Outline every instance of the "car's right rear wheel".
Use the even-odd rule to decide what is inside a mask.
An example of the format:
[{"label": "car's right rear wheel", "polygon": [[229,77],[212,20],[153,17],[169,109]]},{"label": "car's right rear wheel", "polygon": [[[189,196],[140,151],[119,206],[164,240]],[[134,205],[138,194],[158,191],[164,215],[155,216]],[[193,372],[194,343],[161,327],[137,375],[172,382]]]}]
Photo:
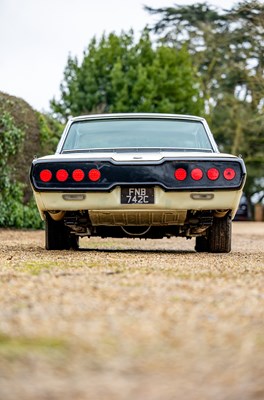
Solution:
[{"label": "car's right rear wheel", "polygon": [[231,217],[229,214],[222,218],[214,218],[213,224],[210,228],[208,236],[209,252],[214,253],[229,253],[231,250],[231,237],[232,233],[231,226],[232,224]]}]

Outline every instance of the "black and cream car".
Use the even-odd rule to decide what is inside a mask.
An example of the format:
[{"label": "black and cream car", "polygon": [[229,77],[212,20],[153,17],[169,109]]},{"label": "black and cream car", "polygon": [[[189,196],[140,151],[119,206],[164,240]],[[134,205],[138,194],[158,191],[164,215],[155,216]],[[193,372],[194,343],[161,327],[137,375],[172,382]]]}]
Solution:
[{"label": "black and cream car", "polygon": [[176,236],[191,238],[195,238],[195,250],[199,252],[228,253],[231,249],[231,223],[238,207],[246,175],[245,165],[242,159],[233,155],[220,153],[207,124],[203,118],[188,115],[150,114],[132,113],[134,114],[112,114],[81,116],[70,119],[63,133],[55,154],[35,159],[32,163],[30,177],[36,201],[41,217],[45,221],[46,239],[46,249],[78,249],[79,237],[90,236],[122,238],[126,237],[151,239]]}]

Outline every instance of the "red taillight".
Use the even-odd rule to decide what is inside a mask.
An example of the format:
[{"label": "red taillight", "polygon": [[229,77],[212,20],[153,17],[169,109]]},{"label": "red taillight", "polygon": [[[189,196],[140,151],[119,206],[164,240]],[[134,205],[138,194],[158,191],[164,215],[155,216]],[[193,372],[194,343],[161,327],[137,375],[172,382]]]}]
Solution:
[{"label": "red taillight", "polygon": [[191,171],[191,175],[192,179],[197,180],[198,180],[202,179],[203,175],[203,171],[199,168],[196,168]]},{"label": "red taillight", "polygon": [[186,179],[187,175],[187,174],[186,170],[182,168],[178,168],[175,172],[174,175],[177,180],[182,181]]},{"label": "red taillight", "polygon": [[207,172],[207,175],[208,179],[213,180],[217,180],[219,177],[219,173],[218,169],[214,168],[210,168]]},{"label": "red taillight", "polygon": [[101,177],[101,174],[99,170],[97,169],[93,169],[89,171],[88,176],[90,180],[94,182],[98,181]]},{"label": "red taillight", "polygon": [[235,178],[236,174],[235,170],[232,168],[227,168],[225,169],[223,174],[225,179],[228,180],[233,180]]},{"label": "red taillight", "polygon": [[79,169],[75,169],[72,174],[72,177],[74,181],[79,182],[83,180],[85,175],[83,171],[84,170]]},{"label": "red taillight", "polygon": [[61,169],[57,171],[56,174],[56,179],[61,182],[63,182],[67,180],[69,174],[68,173],[65,169]]},{"label": "red taillight", "polygon": [[41,171],[40,174],[40,180],[43,182],[49,182],[52,178],[52,174],[50,170],[46,169],[45,169]]}]

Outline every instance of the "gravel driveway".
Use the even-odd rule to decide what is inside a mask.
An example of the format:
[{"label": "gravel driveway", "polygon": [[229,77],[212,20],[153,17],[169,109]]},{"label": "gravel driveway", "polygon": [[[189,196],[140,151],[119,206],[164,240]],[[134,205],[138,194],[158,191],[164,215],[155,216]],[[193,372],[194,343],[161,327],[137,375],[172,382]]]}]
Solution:
[{"label": "gravel driveway", "polygon": [[44,231],[24,231],[0,230],[0,400],[7,400],[177,400],[243,400],[264,399],[264,223],[250,222],[234,222],[233,227],[233,249],[231,254],[210,254],[194,253],[194,240],[178,239],[166,239],[153,241],[102,239],[83,239],[81,251],[44,251]]}]

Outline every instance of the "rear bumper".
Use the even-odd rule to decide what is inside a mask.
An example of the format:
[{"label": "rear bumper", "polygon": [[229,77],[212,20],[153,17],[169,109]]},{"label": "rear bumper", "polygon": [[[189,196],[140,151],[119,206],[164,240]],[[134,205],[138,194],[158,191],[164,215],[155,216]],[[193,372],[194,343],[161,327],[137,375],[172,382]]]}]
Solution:
[{"label": "rear bumper", "polygon": [[45,211],[75,211],[88,210],[91,215],[98,215],[103,212],[112,215],[128,215],[150,213],[167,213],[175,212],[182,215],[179,222],[183,220],[185,213],[181,212],[208,210],[231,210],[231,216],[234,217],[237,210],[242,193],[242,189],[237,190],[205,191],[189,191],[179,192],[173,191],[167,192],[157,186],[155,188],[155,203],[143,205],[141,204],[121,204],[121,190],[119,186],[110,192],[43,192],[34,192],[35,199],[42,218],[43,220]]}]

